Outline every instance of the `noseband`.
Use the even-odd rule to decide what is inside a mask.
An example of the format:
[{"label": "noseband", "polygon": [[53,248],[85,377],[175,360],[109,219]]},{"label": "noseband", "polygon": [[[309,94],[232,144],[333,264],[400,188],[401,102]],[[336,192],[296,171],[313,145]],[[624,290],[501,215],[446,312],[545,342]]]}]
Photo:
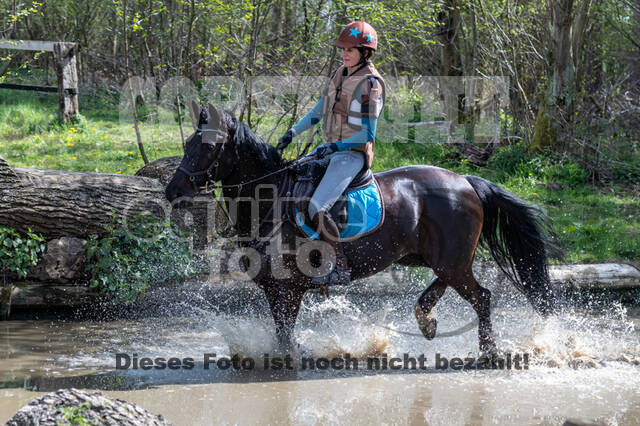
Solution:
[{"label": "noseband", "polygon": [[[206,174],[206,178],[205,184],[210,181],[211,181],[215,173],[211,172],[219,166],[219,159],[227,142],[226,140],[221,143],[201,140],[201,143],[214,147],[218,145],[218,149],[214,156],[214,161],[205,169],[197,171],[190,171],[181,165],[177,169],[187,175],[192,185],[196,188],[195,178]],[[197,129],[199,133],[206,132],[214,132],[227,136],[227,134],[217,129]]]}]

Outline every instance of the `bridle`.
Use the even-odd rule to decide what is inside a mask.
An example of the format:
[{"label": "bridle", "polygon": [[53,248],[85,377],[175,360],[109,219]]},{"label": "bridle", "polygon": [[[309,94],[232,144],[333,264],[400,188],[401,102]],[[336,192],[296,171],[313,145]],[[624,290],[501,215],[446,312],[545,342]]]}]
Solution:
[{"label": "bridle", "polygon": [[[214,161],[205,169],[194,171],[190,171],[181,165],[177,169],[187,175],[192,185],[195,189],[199,189],[195,183],[195,178],[204,175],[206,175],[205,187],[210,182],[215,174],[211,172],[218,167],[219,163],[219,159],[222,154],[224,147],[227,143],[227,141],[222,142],[210,141],[206,141],[201,139],[201,143],[214,147],[218,146],[218,148],[214,155]],[[203,132],[214,132],[225,136],[229,136],[225,133],[217,129],[202,129],[198,128],[197,131],[200,135]]]},{"label": "bridle", "polygon": [[[215,189],[236,188],[240,189],[245,185],[257,182],[269,177],[306,163],[315,160],[315,157],[304,157],[298,158],[286,166],[282,168],[253,179],[237,184],[233,184],[219,185],[214,183],[210,184],[213,178],[217,173],[217,169],[219,165],[219,159],[228,141],[218,142],[201,140],[201,143],[214,147],[218,146],[218,150],[215,152],[213,161],[207,168],[196,171],[190,171],[181,165],[177,169],[187,175],[192,186],[200,192],[203,187],[206,193],[212,193]],[[199,187],[195,183],[195,178],[206,174],[206,180],[203,186]],[[228,136],[228,134],[217,129],[202,129],[198,128],[198,133],[209,131]],[[215,170],[215,174],[211,172]]]},{"label": "bridle", "polygon": [[[180,165],[177,169],[186,174],[194,190],[201,193],[210,193],[218,206],[225,214],[227,218],[227,222],[233,224],[230,216],[220,201],[219,196],[215,191],[217,189],[236,188],[240,191],[244,185],[260,181],[266,178],[289,170],[302,164],[315,160],[315,157],[308,157],[302,156],[296,159],[284,167],[253,179],[237,184],[219,184],[212,183],[213,177],[217,175],[217,169],[219,165],[219,160],[228,141],[221,142],[206,141],[201,139],[201,142],[210,146],[220,145],[214,155],[214,160],[207,168],[196,171],[191,171]],[[280,220],[273,228],[269,234],[269,238],[277,232],[284,222],[284,220]],[[196,177],[206,175],[206,179],[202,188],[195,184]],[[209,131],[218,132],[220,135],[225,133],[215,129],[198,129],[198,132]],[[264,244],[264,241],[253,247],[256,248]],[[278,198],[283,195],[279,191]],[[271,207],[270,212],[272,211],[273,207]],[[261,224],[265,222],[264,219]]]}]

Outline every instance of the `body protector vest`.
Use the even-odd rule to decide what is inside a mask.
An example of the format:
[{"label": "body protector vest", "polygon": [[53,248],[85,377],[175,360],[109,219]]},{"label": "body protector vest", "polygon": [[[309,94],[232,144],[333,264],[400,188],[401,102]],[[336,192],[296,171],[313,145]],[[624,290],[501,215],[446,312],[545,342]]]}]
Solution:
[{"label": "body protector vest", "polygon": [[[328,87],[324,90],[323,133],[324,139],[329,142],[337,142],[352,136],[359,132],[362,128],[362,117],[367,116],[371,118],[378,118],[384,104],[385,92],[385,85],[384,81],[371,62],[368,62],[351,75],[347,75],[347,69],[343,66],[337,69],[330,79]],[[371,167],[373,156],[373,149],[374,141],[370,140],[365,144],[352,149],[364,152],[366,167]],[[355,94],[360,87],[361,99],[357,99]]]}]

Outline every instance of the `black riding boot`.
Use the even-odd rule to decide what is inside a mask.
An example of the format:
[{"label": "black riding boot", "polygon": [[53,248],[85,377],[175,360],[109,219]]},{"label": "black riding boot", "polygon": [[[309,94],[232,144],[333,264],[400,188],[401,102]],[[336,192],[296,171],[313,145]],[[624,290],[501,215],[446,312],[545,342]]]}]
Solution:
[{"label": "black riding boot", "polygon": [[322,240],[330,245],[335,254],[336,260],[336,264],[331,266],[331,271],[326,276],[313,278],[312,283],[323,286],[342,285],[347,285],[350,281],[350,269],[348,268],[346,256],[344,254],[339,238],[339,229],[328,212],[319,211],[312,220],[313,225]]}]

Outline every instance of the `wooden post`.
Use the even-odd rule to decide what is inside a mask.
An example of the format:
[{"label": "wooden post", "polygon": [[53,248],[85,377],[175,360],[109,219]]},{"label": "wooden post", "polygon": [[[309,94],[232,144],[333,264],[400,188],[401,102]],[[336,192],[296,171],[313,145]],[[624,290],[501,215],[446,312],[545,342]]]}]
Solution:
[{"label": "wooden post", "polygon": [[59,117],[62,122],[67,122],[78,113],[78,82],[76,66],[76,59],[77,47],[75,43],[55,42],[53,47],[58,83],[59,105]]}]

